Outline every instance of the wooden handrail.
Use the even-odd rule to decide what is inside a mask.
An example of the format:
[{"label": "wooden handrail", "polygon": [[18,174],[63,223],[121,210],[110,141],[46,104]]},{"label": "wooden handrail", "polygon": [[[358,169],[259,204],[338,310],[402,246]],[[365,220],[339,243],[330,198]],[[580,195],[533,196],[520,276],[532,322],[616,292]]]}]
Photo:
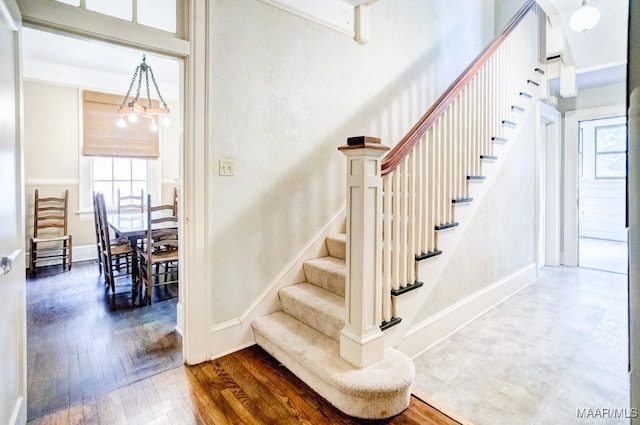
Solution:
[{"label": "wooden handrail", "polygon": [[477,74],[480,69],[489,59],[507,37],[517,26],[535,4],[535,0],[528,0],[526,4],[518,11],[507,26],[472,62],[436,101],[407,134],[385,157],[381,163],[382,175],[386,175],[395,169],[409,153],[436,120],[449,106],[470,80]]}]

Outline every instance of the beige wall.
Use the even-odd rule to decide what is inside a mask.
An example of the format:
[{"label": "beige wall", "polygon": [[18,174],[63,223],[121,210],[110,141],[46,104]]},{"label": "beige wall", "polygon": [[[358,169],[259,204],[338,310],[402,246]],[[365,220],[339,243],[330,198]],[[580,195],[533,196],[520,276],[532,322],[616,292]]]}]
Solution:
[{"label": "beige wall", "polygon": [[[209,229],[212,257],[211,322],[215,324],[231,320],[246,311],[262,292],[271,285],[345,202],[345,159],[336,149],[350,136],[365,135],[380,137],[385,144],[394,145],[470,62],[493,35],[493,1],[463,0],[453,7],[449,1],[379,1],[370,6],[372,40],[364,45],[356,44],[351,38],[256,0],[218,0],[211,3],[211,104]],[[236,163],[236,177],[218,177],[219,159],[233,159]]]},{"label": "beige wall", "polygon": [[[32,235],[34,190],[38,188],[41,195],[61,196],[65,189],[69,189],[69,231],[73,236],[73,246],[77,249],[95,244],[95,235],[90,196],[91,189],[88,180],[81,185],[81,179],[88,177],[89,159],[80,155],[81,120],[81,87],[59,85],[27,80],[24,84],[24,103],[25,187],[26,219],[25,246],[28,250],[28,239]],[[172,190],[179,176],[179,124],[163,129],[161,141],[161,158],[155,168],[154,177],[158,182],[163,202],[172,202]],[[96,254],[89,246],[82,254],[74,256],[78,259],[85,259],[87,254]],[[86,193],[81,193],[81,186]]]}]

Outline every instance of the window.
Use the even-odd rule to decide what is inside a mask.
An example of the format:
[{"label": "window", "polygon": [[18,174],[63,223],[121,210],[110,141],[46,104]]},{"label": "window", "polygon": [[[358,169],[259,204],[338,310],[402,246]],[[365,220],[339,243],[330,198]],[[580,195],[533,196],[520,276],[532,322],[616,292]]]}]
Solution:
[{"label": "window", "polygon": [[176,34],[177,23],[176,0],[138,0],[134,2],[133,0],[85,0],[84,5],[78,0],[56,0],[58,2],[80,7],[102,14],[137,23]]},{"label": "window", "polygon": [[115,206],[117,202],[117,193],[119,189],[122,196],[126,196],[138,193],[142,190],[148,194],[148,161],[143,159],[117,158],[97,157],[92,159],[92,190],[103,193],[108,206]]},{"label": "window", "polygon": [[595,154],[595,179],[613,179],[626,177],[626,124],[602,126],[596,127]]}]

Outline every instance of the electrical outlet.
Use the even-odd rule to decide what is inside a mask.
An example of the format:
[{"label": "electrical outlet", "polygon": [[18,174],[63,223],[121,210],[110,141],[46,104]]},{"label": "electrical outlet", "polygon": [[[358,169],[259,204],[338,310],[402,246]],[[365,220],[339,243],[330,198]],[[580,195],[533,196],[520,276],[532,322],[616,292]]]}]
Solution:
[{"label": "electrical outlet", "polygon": [[225,160],[219,160],[219,175],[222,176],[234,176],[235,174],[235,163],[233,160],[227,159]]}]

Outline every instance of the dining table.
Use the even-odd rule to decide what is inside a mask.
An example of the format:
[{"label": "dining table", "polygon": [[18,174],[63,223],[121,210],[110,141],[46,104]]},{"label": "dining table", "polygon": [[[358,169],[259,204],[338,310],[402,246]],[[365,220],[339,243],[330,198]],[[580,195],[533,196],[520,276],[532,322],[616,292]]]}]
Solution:
[{"label": "dining table", "polygon": [[[139,269],[137,259],[137,250],[140,245],[140,241],[146,238],[148,229],[148,212],[127,212],[118,213],[114,212],[107,214],[107,221],[109,226],[113,231],[115,236],[128,239],[133,250],[132,271],[132,276],[136,276],[136,280],[132,286],[132,299],[135,300],[138,294],[139,278]],[[176,222],[163,222],[158,227],[176,227]]]}]

